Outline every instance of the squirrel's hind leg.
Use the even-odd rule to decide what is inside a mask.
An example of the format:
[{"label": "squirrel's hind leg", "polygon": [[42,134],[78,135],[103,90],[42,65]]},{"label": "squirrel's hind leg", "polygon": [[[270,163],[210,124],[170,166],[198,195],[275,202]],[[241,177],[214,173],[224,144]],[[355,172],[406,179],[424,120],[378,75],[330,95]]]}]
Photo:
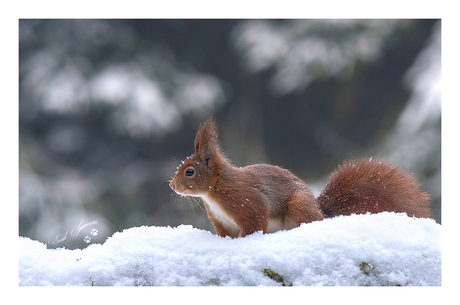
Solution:
[{"label": "squirrel's hind leg", "polygon": [[284,220],[284,229],[288,230],[299,226],[303,223],[307,223],[315,221],[324,219],[324,216],[321,212],[317,206],[316,200],[314,196],[311,192],[298,191],[291,195],[286,205],[287,209]]}]

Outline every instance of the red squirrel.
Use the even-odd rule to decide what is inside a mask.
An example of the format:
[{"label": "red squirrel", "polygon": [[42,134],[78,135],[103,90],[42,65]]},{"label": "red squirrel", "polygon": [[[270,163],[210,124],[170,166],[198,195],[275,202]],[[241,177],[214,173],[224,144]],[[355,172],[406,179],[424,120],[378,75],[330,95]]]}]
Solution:
[{"label": "red squirrel", "polygon": [[340,215],[371,213],[377,213],[385,211],[404,212],[410,216],[421,217],[430,217],[429,196],[419,189],[419,185],[412,176],[394,165],[370,159],[347,161],[331,174],[322,193],[316,198],[304,182],[286,169],[266,164],[257,164],[239,168],[232,165],[221,150],[217,135],[216,123],[210,117],[198,129],[194,144],[196,152],[180,164],[170,184],[171,189],[181,195],[199,197],[203,200],[208,216],[219,236],[243,237],[258,231],[265,233],[271,233],[279,230],[296,228],[302,224]]}]

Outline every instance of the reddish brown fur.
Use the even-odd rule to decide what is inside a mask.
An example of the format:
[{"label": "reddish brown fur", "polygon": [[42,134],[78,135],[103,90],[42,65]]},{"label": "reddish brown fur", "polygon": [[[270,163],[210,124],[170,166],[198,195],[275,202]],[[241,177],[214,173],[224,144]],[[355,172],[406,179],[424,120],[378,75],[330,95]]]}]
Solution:
[{"label": "reddish brown fur", "polygon": [[[283,228],[288,229],[298,226],[302,223],[323,219],[323,216],[316,205],[316,200],[306,184],[287,170],[275,166],[263,164],[238,168],[232,165],[221,151],[217,139],[217,134],[214,122],[209,118],[198,130],[195,140],[195,154],[186,159],[178,169],[170,185],[178,193],[191,196],[202,197],[209,217],[215,228],[218,235],[235,237],[248,235],[258,231],[269,232],[269,221],[277,223]],[[214,201],[225,214],[237,224],[238,228],[231,228],[216,217],[215,213],[204,198]],[[195,172],[193,177],[188,177],[184,174],[191,167]]]},{"label": "reddish brown fur", "polygon": [[[213,119],[209,119],[198,129],[195,141],[195,153],[184,161],[179,167],[170,184],[171,188],[181,195],[202,197],[207,213],[219,236],[239,237],[248,235],[258,231],[271,232],[282,229],[291,229],[301,224],[336,216],[371,212],[376,213],[384,211],[405,212],[410,216],[429,217],[430,213],[427,194],[420,191],[416,182],[412,177],[397,167],[386,163],[366,160],[345,162],[331,175],[324,190],[316,200],[305,183],[289,171],[276,166],[260,164],[240,168],[234,167],[221,151],[218,141],[216,127]],[[193,175],[187,175],[188,170],[193,170]]]},{"label": "reddish brown fur", "polygon": [[369,212],[372,213],[377,213],[385,211],[400,212],[406,212],[409,216],[422,217],[430,217],[429,199],[428,195],[420,190],[417,182],[413,177],[398,167],[391,164],[378,161],[366,160],[356,160],[344,162],[340,167],[331,174],[325,188],[317,199],[321,210],[326,217],[332,217],[340,215],[361,214]]}]

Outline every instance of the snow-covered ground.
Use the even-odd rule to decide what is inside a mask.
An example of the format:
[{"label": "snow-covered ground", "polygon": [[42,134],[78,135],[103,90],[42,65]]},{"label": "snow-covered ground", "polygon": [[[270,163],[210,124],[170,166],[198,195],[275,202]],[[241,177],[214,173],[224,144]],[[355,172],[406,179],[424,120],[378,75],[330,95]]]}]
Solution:
[{"label": "snow-covered ground", "polygon": [[371,215],[355,215],[324,220],[303,225],[290,231],[282,231],[271,234],[256,233],[244,238],[232,239],[219,237],[209,232],[184,225],[175,228],[167,227],[135,227],[116,233],[102,244],[94,244],[82,250],[47,249],[45,244],[19,236],[19,286],[55,286],[175,286],[179,285],[192,286],[251,286],[288,285],[299,286],[318,285],[373,286],[377,285],[406,286],[441,286],[441,226],[433,220],[411,218],[403,214],[383,213]]}]

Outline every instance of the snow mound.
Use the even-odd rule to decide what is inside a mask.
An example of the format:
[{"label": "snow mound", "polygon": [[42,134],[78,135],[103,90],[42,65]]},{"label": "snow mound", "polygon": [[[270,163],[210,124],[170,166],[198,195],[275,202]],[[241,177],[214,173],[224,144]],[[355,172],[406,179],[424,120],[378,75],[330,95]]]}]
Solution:
[{"label": "snow mound", "polygon": [[410,218],[404,214],[386,213],[379,214],[343,216],[302,225],[294,229],[265,235],[259,232],[244,238],[233,239],[219,237],[207,231],[183,225],[176,228],[166,227],[135,227],[116,233],[103,244],[94,244],[82,250],[47,249],[45,244],[19,236],[19,286],[26,286],[184,286],[223,285],[227,286],[292,285],[296,286],[315,285],[335,285],[358,286],[364,285],[441,286],[441,226],[433,220]]}]

